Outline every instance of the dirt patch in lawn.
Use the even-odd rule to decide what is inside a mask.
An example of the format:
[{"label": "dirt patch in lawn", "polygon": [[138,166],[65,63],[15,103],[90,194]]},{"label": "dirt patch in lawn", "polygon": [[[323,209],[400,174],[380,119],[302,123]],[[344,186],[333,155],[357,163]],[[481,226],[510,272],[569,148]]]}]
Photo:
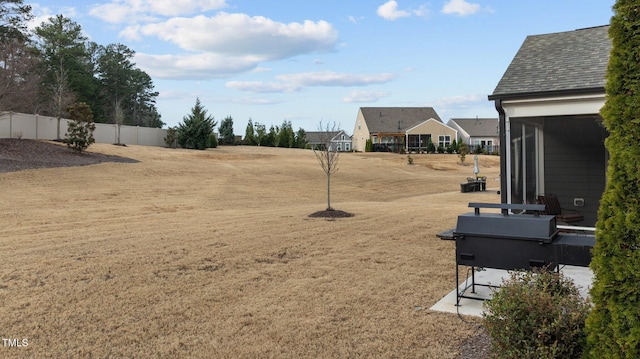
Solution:
[{"label": "dirt patch in lawn", "polygon": [[473,174],[472,167],[460,165],[456,155],[412,155],[415,164],[409,167],[405,156],[388,153],[346,153],[340,156],[340,170],[331,177],[331,206],[355,216],[321,221],[308,215],[326,208],[326,178],[312,151],[255,147],[221,147],[204,151],[152,147],[93,144],[89,153],[123,161],[100,161],[94,165],[60,162],[48,157],[48,150],[18,161],[16,152],[1,150],[0,155],[21,163],[0,174],[0,318],[1,337],[28,339],[28,347],[15,348],[0,347],[1,357],[261,357],[300,358],[389,357],[456,358],[472,346],[468,342],[478,334],[479,321],[427,310],[455,287],[455,243],[438,239],[435,234],[454,226],[458,215],[469,211],[468,202],[499,203],[498,187],[499,157],[479,156],[482,174],[487,176],[487,192],[460,193],[460,183]]}]

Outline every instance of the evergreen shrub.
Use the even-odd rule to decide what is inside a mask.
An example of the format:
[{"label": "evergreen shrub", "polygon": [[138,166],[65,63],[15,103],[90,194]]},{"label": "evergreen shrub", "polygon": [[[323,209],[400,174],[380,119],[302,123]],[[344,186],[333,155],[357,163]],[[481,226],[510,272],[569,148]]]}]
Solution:
[{"label": "evergreen shrub", "polygon": [[580,358],[584,350],[586,338],[584,327],[590,308],[588,300],[581,297],[577,288],[570,279],[565,277],[560,273],[539,269],[532,271],[512,271],[509,278],[504,281],[502,287],[495,291],[493,298],[485,303],[485,312],[483,316],[483,324],[491,338],[491,351],[494,359],[526,358],[535,359],[566,358]]},{"label": "evergreen shrub", "polygon": [[95,142],[93,135],[95,128],[95,124],[93,121],[93,115],[90,108],[86,103],[81,102],[73,105],[67,108],[68,115],[71,121],[69,122],[67,132],[63,141],[68,147],[78,152],[84,152],[89,146]]}]

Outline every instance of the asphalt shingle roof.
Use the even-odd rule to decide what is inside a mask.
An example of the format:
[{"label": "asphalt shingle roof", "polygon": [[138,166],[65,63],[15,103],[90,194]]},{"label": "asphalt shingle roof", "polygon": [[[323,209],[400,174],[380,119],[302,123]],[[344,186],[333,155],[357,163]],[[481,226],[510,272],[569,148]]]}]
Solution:
[{"label": "asphalt shingle roof", "polygon": [[362,107],[361,110],[370,133],[396,133],[403,132],[423,122],[432,118],[440,122],[443,122],[432,107]]},{"label": "asphalt shingle roof", "polygon": [[565,32],[528,36],[525,40],[493,92],[489,99],[505,98],[516,95],[557,92],[583,92],[589,90],[604,92],[606,70],[611,49],[611,42],[608,35],[609,26],[601,26]]},{"label": "asphalt shingle roof", "polygon": [[[328,134],[328,135],[332,141],[336,136],[338,136],[342,131],[332,131],[328,132],[320,131],[308,131],[310,132],[305,132],[305,136],[308,143],[319,143],[323,142],[323,138]],[[349,136],[346,134],[345,132],[345,136]]]},{"label": "asphalt shingle roof", "polygon": [[455,119],[453,118],[448,121],[453,122],[457,124],[460,128],[464,129],[471,137],[498,137],[498,126],[499,122],[498,118],[459,118]]}]

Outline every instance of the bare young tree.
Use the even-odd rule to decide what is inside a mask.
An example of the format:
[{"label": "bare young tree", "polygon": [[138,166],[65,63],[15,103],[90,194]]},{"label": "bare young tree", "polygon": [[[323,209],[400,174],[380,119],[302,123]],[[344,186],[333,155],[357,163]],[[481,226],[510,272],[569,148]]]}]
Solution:
[{"label": "bare young tree", "polygon": [[124,112],[122,108],[122,99],[117,99],[114,108],[114,119],[116,134],[117,145],[121,145],[121,125],[123,124],[124,120]]},{"label": "bare young tree", "polygon": [[313,150],[316,157],[327,177],[327,211],[332,211],[330,196],[331,175],[335,173],[338,169],[338,164],[340,152],[338,148],[337,144],[332,144],[331,140],[337,135],[340,130],[338,125],[334,122],[331,126],[328,122],[325,126],[321,121],[319,125],[319,136],[320,144],[314,145]]},{"label": "bare young tree", "polygon": [[51,112],[54,114],[57,120],[57,128],[56,139],[60,141],[60,124],[61,120],[66,114],[66,109],[74,103],[76,99],[72,91],[69,89],[67,72],[61,67],[54,75],[55,81],[50,86],[51,94],[52,96],[49,104]]}]

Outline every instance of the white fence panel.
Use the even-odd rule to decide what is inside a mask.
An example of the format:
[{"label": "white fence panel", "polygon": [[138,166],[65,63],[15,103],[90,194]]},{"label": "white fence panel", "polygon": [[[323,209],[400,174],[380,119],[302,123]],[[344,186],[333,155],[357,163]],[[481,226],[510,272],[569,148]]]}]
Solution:
[{"label": "white fence panel", "polygon": [[[57,119],[53,117],[9,112],[0,113],[0,138],[16,138],[33,139],[54,140],[57,136]],[[122,125],[120,128],[120,143],[124,144],[154,146],[165,146],[164,139],[168,130],[164,129]],[[117,143],[117,136],[115,124],[96,123],[96,128],[94,132],[94,138],[97,143]],[[68,128],[68,119],[61,119],[60,124],[60,138],[64,138]]]},{"label": "white fence panel", "polygon": [[116,140],[115,125],[113,124],[96,123],[96,128],[94,132],[94,138],[97,143],[110,143],[112,144],[117,142]]}]

